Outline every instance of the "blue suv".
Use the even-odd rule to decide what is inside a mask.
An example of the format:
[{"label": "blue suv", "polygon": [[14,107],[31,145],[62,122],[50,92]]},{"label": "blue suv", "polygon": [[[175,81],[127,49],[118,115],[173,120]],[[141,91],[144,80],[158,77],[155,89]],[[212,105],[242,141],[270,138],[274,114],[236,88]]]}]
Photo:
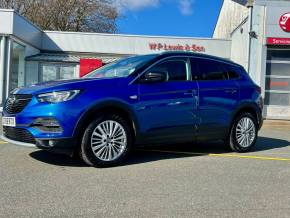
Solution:
[{"label": "blue suv", "polygon": [[2,117],[3,131],[3,138],[7,141],[24,144],[35,144],[38,148],[70,155],[79,154],[84,162],[92,166],[108,166],[117,165],[126,158],[130,150],[136,146],[215,140],[222,140],[229,145],[232,150],[238,152],[247,152],[255,145],[258,131],[262,125],[262,115],[263,101],[261,95],[261,90],[251,79],[242,66],[227,60],[211,56],[184,52],[165,52],[167,53],[145,55],[130,57],[105,66],[90,73],[84,78],[79,79],[44,82],[12,91],[4,106]]}]

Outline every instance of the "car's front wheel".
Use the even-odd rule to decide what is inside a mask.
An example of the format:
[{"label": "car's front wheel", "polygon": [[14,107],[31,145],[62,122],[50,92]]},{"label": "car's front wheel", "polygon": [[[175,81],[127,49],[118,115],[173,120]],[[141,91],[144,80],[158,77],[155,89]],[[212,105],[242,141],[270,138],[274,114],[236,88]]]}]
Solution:
[{"label": "car's front wheel", "polygon": [[82,140],[80,152],[81,157],[84,161],[86,163],[91,166],[103,167],[114,166],[120,164],[127,156],[131,148],[132,140],[130,128],[126,120],[120,116],[116,114],[104,114],[97,119],[91,122],[85,131]]},{"label": "car's front wheel", "polygon": [[252,149],[256,142],[258,133],[257,122],[253,115],[249,113],[242,113],[236,117],[231,127],[230,135],[229,136],[228,143],[233,151],[238,152],[246,152]]}]

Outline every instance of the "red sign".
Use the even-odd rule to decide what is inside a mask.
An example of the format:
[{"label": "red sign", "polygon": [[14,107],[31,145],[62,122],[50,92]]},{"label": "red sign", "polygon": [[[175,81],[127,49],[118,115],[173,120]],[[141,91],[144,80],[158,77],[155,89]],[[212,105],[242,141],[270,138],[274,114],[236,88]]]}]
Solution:
[{"label": "red sign", "polygon": [[285,14],[284,14],[280,17],[279,24],[282,30],[286,32],[290,32],[290,12],[289,12]]},{"label": "red sign", "polygon": [[80,59],[80,77],[82,77],[94,70],[99,68],[103,65],[102,60],[98,59]]},{"label": "red sign", "polygon": [[267,44],[270,45],[290,45],[290,38],[275,38],[269,37],[271,38],[267,38]]},{"label": "red sign", "polygon": [[183,45],[177,44],[179,45],[171,45],[164,43],[149,43],[149,46],[150,50],[168,51],[184,51],[201,52],[206,52],[205,47],[194,44],[188,45],[190,44]]}]

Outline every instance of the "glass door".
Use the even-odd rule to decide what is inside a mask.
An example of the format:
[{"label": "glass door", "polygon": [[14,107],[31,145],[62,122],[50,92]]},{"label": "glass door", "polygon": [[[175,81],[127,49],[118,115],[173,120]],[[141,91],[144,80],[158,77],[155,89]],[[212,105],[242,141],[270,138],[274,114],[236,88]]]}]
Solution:
[{"label": "glass door", "polygon": [[25,82],[25,46],[21,45],[18,43],[14,41],[12,43],[12,58],[11,67],[12,67],[10,76],[9,81],[9,91],[21,86],[24,86]]},{"label": "glass door", "polygon": [[269,49],[268,52],[267,62],[266,75],[265,105],[278,106],[285,106],[290,107],[290,50],[284,49]]}]

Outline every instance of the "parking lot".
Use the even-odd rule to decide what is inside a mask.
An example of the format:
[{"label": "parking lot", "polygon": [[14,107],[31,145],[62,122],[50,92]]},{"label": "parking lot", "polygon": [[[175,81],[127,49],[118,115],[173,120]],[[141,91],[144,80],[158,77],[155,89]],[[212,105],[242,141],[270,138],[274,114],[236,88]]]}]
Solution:
[{"label": "parking lot", "polygon": [[222,143],[211,143],[195,145],[180,145],[161,147],[152,147],[135,151],[124,165],[119,167],[100,169],[88,167],[78,160],[59,155],[52,154],[32,148],[21,147],[0,141],[0,217],[133,217],[220,217],[290,217],[290,126],[265,125],[261,131],[257,146],[253,152],[244,154],[231,153]]}]

